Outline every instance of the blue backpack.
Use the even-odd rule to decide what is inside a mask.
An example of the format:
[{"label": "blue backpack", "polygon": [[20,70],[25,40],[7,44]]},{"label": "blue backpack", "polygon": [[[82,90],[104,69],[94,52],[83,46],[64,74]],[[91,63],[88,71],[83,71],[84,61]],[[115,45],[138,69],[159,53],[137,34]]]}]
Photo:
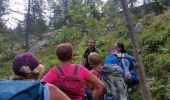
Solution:
[{"label": "blue backpack", "polygon": [[[107,57],[104,63],[105,64],[118,64],[124,71],[124,67],[123,64],[122,59],[124,59],[128,60],[129,64],[129,68],[128,69],[132,77],[132,81],[138,81],[139,77],[138,79],[138,74],[137,69],[136,62],[134,58],[135,57],[133,57],[130,55],[126,53],[124,54],[120,55],[122,56],[115,55],[117,54],[112,54]],[[123,75],[124,77],[124,74]]]},{"label": "blue backpack", "polygon": [[1,87],[0,94],[0,100],[43,100],[43,96],[44,88],[45,83],[39,82],[41,81],[37,81],[31,80],[33,81],[27,80],[0,80],[0,89]]},{"label": "blue backpack", "polygon": [[[129,61],[129,68],[128,68],[130,72],[130,73],[132,76],[132,81],[138,81],[139,79],[137,69],[136,61],[134,57],[126,53],[124,54],[122,54],[121,57],[118,58],[122,60],[123,59],[125,59]],[[121,66],[122,66],[122,65],[121,64]]]}]

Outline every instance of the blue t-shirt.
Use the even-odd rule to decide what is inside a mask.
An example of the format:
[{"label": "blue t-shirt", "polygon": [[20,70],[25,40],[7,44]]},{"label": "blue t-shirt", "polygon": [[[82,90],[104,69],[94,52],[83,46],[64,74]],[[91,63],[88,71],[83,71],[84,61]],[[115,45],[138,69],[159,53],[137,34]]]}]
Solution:
[{"label": "blue t-shirt", "polygon": [[111,64],[112,63],[113,64],[117,62],[117,55],[115,54],[109,54],[111,55],[107,56],[104,62],[104,64]]},{"label": "blue t-shirt", "polygon": [[118,55],[120,54],[111,54],[108,56],[106,58],[104,62],[104,64],[117,64],[123,69],[124,73],[123,72],[123,77],[131,77],[133,81],[134,80],[138,80],[138,74],[135,66],[136,65],[132,66],[129,61],[130,59],[134,65],[136,63],[134,58],[130,55],[126,53],[122,54]]},{"label": "blue t-shirt", "polygon": [[129,64],[128,60],[124,59],[120,59],[122,58],[118,57],[122,55],[113,54],[109,54],[111,55],[107,56],[104,62],[104,64],[116,64],[120,66],[122,68],[123,72],[123,77],[127,77],[131,76],[129,70],[128,71]]}]

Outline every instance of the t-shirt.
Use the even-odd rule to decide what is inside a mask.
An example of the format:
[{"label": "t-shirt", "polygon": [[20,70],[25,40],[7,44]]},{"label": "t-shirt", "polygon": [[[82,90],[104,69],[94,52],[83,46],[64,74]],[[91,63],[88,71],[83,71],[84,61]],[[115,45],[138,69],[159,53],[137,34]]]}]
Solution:
[{"label": "t-shirt", "polygon": [[104,64],[117,64],[123,69],[124,73],[123,72],[123,77],[131,77],[129,69],[129,61],[126,59],[122,58],[122,54],[109,54],[111,55],[107,56],[104,62]]},{"label": "t-shirt", "polygon": [[111,64],[117,63],[117,58],[116,54],[111,54],[107,56],[104,62],[104,64],[110,64],[113,63]]},{"label": "t-shirt", "polygon": [[[54,67],[50,69],[46,75],[42,78],[42,81],[56,85],[56,82],[57,84],[60,80],[60,78],[56,70],[56,67],[58,66],[54,66]],[[79,64],[76,65],[80,66],[80,73],[79,74],[80,78],[84,79],[85,80],[90,74],[90,72],[83,66]],[[76,64],[71,64],[65,67],[63,67],[65,74],[70,74],[71,75],[74,69],[75,65]]]},{"label": "t-shirt", "polygon": [[88,59],[88,55],[92,52],[98,52],[98,50],[94,47],[91,51],[87,48],[83,55],[83,57],[85,61],[84,65],[88,70],[92,70],[92,69],[89,64]]}]

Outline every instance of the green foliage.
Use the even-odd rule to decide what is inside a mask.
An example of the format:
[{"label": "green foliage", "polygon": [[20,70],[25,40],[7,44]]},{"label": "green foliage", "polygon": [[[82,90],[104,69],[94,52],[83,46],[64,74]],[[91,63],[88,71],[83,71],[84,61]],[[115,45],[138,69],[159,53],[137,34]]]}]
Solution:
[{"label": "green foliage", "polygon": [[139,85],[136,85],[132,87],[132,95],[130,100],[143,100],[142,96],[140,92],[140,88]]},{"label": "green foliage", "polygon": [[[59,1],[57,4],[54,0],[49,0],[52,2],[52,6],[55,12],[54,17],[54,21],[55,27],[58,31],[57,35],[49,39],[49,45],[43,49],[37,52],[34,52],[38,57],[43,65],[45,66],[45,70],[44,74],[52,67],[60,63],[55,54],[55,49],[56,45],[66,42],[72,43],[74,48],[74,54],[73,62],[80,63],[83,53],[87,47],[87,40],[90,38],[96,38],[96,45],[99,50],[99,53],[104,60],[108,54],[107,49],[111,46],[116,42],[122,42],[125,46],[128,53],[133,54],[133,50],[130,39],[129,39],[127,27],[125,27],[122,15],[119,11],[119,4],[118,0],[109,0],[109,2],[102,6],[102,8],[95,6],[97,5],[101,5],[100,0],[86,0],[82,3],[81,0],[72,0],[68,1],[67,7],[63,5],[63,1]],[[144,26],[144,30],[136,35],[137,35],[140,46],[142,52],[141,55],[143,59],[145,67],[145,71],[147,76],[147,81],[151,88],[152,95],[154,100],[168,100],[170,96],[170,83],[169,79],[170,75],[170,44],[170,9],[162,14],[157,16],[153,13],[148,14],[143,17],[133,16],[134,20],[133,21],[134,23],[138,21],[138,18],[142,18],[142,25]],[[11,63],[14,55],[9,55],[3,52],[7,52],[9,47],[9,42],[6,42],[11,39],[10,35],[0,33],[1,37],[0,38],[1,43],[0,48],[0,64],[1,69],[0,72],[0,78],[8,78],[11,74]],[[46,28],[44,20],[37,20],[34,25],[40,28],[35,28],[35,32],[36,31],[41,33]],[[142,95],[141,97],[139,85],[134,88],[132,96],[132,100],[142,100]],[[15,50],[16,54],[21,53],[19,46]],[[18,30],[22,32],[22,26],[18,26]],[[112,24],[108,28],[107,24]],[[101,17],[102,13],[104,15]],[[96,17],[99,16],[100,18]],[[3,44],[6,43],[6,45]]]},{"label": "green foliage", "polygon": [[143,32],[139,34],[140,42],[142,49],[143,55],[142,55],[144,60],[145,66],[145,70],[148,77],[153,78],[153,79],[150,83],[152,95],[154,99],[155,100],[168,100],[170,96],[169,95],[170,93],[169,88],[170,82],[169,80],[170,74],[169,75],[170,70],[169,65],[170,67],[170,57],[169,46],[168,44],[170,39],[169,34],[169,25],[170,19],[169,21],[170,11],[168,10],[163,14],[158,16],[154,16],[154,14],[151,14],[144,17],[143,24],[145,28]]},{"label": "green foliage", "polygon": [[57,16],[59,17],[55,20],[54,25],[54,27],[55,25],[57,29],[61,28],[63,25],[63,20],[64,20],[62,16]]},{"label": "green foliage", "polygon": [[9,76],[12,75],[10,69],[11,71],[11,67],[12,59],[13,59],[15,55],[13,54],[11,55],[0,55],[0,63],[1,61],[0,66],[1,70],[0,71],[0,79],[9,79]]},{"label": "green foliage", "polygon": [[153,21],[156,21],[152,18],[156,15],[154,13],[150,13],[152,14],[145,15],[143,19],[143,25],[146,27],[153,23]]},{"label": "green foliage", "polygon": [[41,34],[44,33],[48,31],[48,26],[47,26],[45,21],[42,19],[37,19],[33,29],[35,33],[36,31],[37,34]]},{"label": "green foliage", "polygon": [[72,27],[68,28],[66,27],[59,30],[59,32],[60,32],[56,38],[59,43],[66,42],[76,43],[78,39],[79,40],[81,38],[81,34],[77,31],[79,31],[76,27]]},{"label": "green foliage", "polygon": [[106,3],[103,9],[104,9],[105,14],[110,17],[113,17],[116,11],[117,13],[121,8],[120,0],[108,0],[108,2],[106,2]]},{"label": "green foliage", "polygon": [[164,39],[161,39],[161,37],[159,33],[154,34],[154,33],[147,35],[142,38],[144,39],[142,45],[143,43],[146,52],[150,53],[155,52],[159,52],[161,48],[160,49],[160,45],[161,47],[164,42],[162,40]]},{"label": "green foliage", "polygon": [[155,82],[152,86],[151,90],[153,94],[154,100],[169,100],[170,98],[170,82],[167,82],[169,83],[165,85],[165,82],[163,81],[155,81]]},{"label": "green foliage", "polygon": [[39,51],[36,53],[38,57],[39,58],[41,63],[45,66],[45,70],[47,71],[48,69],[52,67],[60,61],[57,60],[57,56],[55,54],[55,47],[47,47],[46,49]]}]

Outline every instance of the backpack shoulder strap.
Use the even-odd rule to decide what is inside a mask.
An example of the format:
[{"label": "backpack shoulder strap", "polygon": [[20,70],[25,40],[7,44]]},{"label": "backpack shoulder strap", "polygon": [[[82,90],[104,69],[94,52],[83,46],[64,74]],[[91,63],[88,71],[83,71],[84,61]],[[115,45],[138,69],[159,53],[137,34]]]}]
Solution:
[{"label": "backpack shoulder strap", "polygon": [[120,61],[124,58],[122,53],[121,55],[120,53],[120,56],[119,56],[116,54],[118,61]]},{"label": "backpack shoulder strap", "polygon": [[55,68],[57,72],[59,77],[62,77],[60,76],[65,75],[64,69],[63,69],[61,65],[57,65],[59,66],[55,66],[57,67]]},{"label": "backpack shoulder strap", "polygon": [[97,68],[94,69],[94,70],[99,73],[99,69]]},{"label": "backpack shoulder strap", "polygon": [[50,95],[49,84],[45,82],[41,82],[44,87],[43,96],[43,100],[50,100]]},{"label": "backpack shoulder strap", "polygon": [[75,63],[74,69],[72,75],[74,75],[78,76],[80,72],[80,66],[76,64]]},{"label": "backpack shoulder strap", "polygon": [[47,84],[46,82],[42,81],[39,82],[44,86],[48,85]]},{"label": "backpack shoulder strap", "polygon": [[94,71],[95,71],[98,78],[102,77],[100,75],[100,68],[95,68]]}]

